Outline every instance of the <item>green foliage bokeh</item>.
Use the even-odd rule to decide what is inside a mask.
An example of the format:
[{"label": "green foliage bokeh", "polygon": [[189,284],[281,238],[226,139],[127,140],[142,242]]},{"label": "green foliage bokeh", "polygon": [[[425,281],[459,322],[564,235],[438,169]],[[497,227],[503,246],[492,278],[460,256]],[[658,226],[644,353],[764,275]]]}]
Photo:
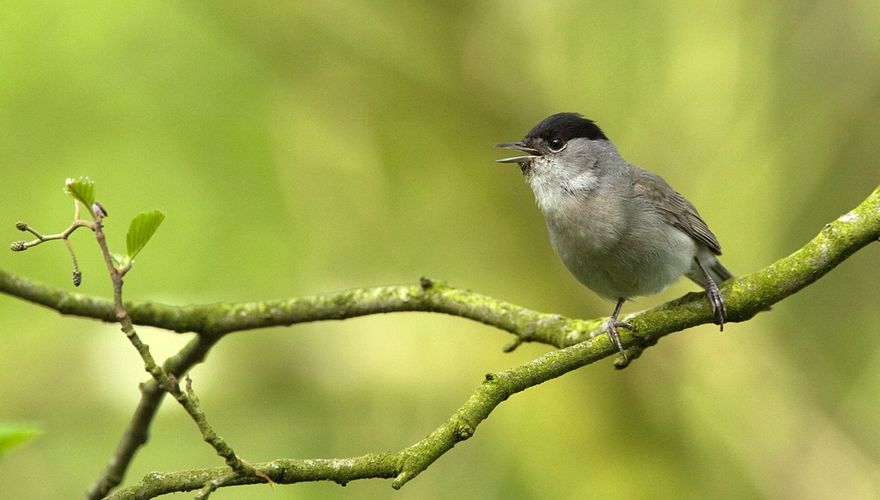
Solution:
[{"label": "green foliage bokeh", "polygon": [[[494,164],[494,143],[519,139],[536,121],[556,111],[579,111],[597,121],[629,160],[659,173],[697,205],[724,247],[724,263],[737,274],[753,271],[792,251],[872,191],[880,177],[876,124],[880,119],[880,9],[875,2],[524,2],[30,2],[5,1],[0,23],[0,233],[9,242],[23,238],[13,225],[20,219],[47,233],[66,228],[74,207],[62,191],[64,178],[88,175],[96,183],[112,251],[123,252],[128,222],[138,213],[158,207],[168,216],[126,279],[126,298],[179,304],[267,299],[379,284],[415,282],[422,274],[540,310],[581,317],[607,316],[613,307],[579,285],[553,256],[532,196],[515,167]],[[701,328],[664,339],[623,373],[604,362],[507,400],[465,444],[461,444],[393,497],[398,498],[880,498],[880,328],[876,319],[878,247],[861,251],[823,280],[747,323]],[[341,457],[404,447],[423,437],[463,402],[485,373],[522,363],[547,349],[533,344],[503,355],[506,334],[464,320],[425,314],[399,314],[237,334],[225,339],[193,374],[194,386],[216,430],[251,463],[281,457]],[[0,308],[0,422],[32,422],[43,435],[0,459],[0,498],[72,498],[80,496],[104,467],[137,400],[137,384],[146,378],[137,355],[115,326],[63,317],[3,295]],[[221,465],[180,409],[166,400],[147,446],[132,464],[129,483],[149,471]],[[374,498],[392,495],[389,481],[373,480],[348,484],[234,488],[215,493],[216,498]],[[1,269],[71,289],[68,253],[59,242],[19,253],[0,252]],[[82,230],[72,238],[83,274],[82,293],[110,297],[110,282],[93,239]],[[143,334],[160,358],[174,352],[187,337],[145,329]],[[683,281],[662,294],[627,305],[627,313],[696,289]]]}]

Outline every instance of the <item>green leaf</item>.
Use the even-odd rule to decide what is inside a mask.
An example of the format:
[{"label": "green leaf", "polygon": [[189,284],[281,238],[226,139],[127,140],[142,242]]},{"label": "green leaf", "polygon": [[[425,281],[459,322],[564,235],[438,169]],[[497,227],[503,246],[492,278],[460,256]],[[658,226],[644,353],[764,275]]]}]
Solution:
[{"label": "green leaf", "polygon": [[65,183],[65,191],[69,195],[83,204],[87,210],[91,213],[93,203],[95,202],[95,184],[87,177],[80,177],[76,178],[68,178]]},{"label": "green leaf", "polygon": [[133,259],[143,248],[158,228],[166,216],[160,210],[153,210],[153,211],[142,213],[136,216],[132,221],[129,228],[126,239],[127,249],[127,255],[129,259]]},{"label": "green leaf", "polygon": [[40,434],[40,431],[34,427],[20,425],[0,424],[0,454],[15,446],[30,440]]},{"label": "green leaf", "polygon": [[113,264],[116,269],[123,269],[127,268],[130,264],[131,260],[128,255],[124,255],[113,252],[111,252],[111,259]]}]

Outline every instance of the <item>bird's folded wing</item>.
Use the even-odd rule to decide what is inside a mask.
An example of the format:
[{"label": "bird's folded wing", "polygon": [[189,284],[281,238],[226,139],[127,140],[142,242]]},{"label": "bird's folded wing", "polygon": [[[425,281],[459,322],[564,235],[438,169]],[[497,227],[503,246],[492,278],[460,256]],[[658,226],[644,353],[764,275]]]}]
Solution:
[{"label": "bird's folded wing", "polygon": [[679,193],[675,191],[660,177],[652,173],[643,170],[647,175],[640,176],[634,183],[634,188],[636,192],[651,199],[656,210],[672,225],[688,234],[696,241],[705,245],[716,255],[721,255],[721,248],[717,239],[700,216],[695,207]]}]

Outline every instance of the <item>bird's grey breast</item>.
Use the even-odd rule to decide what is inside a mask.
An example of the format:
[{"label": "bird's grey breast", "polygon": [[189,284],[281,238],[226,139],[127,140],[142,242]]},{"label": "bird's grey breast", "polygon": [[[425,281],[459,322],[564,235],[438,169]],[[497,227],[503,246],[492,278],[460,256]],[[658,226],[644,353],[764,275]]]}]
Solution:
[{"label": "bird's grey breast", "polygon": [[635,189],[630,177],[605,173],[600,177],[588,170],[585,175],[594,175],[592,179],[574,176],[545,183],[532,183],[539,206],[544,216],[552,246],[563,262],[577,279],[598,293],[610,298],[629,297],[659,292],[688,269],[695,251],[695,244],[691,237],[665,220],[663,214],[654,209],[652,200],[643,196]]}]

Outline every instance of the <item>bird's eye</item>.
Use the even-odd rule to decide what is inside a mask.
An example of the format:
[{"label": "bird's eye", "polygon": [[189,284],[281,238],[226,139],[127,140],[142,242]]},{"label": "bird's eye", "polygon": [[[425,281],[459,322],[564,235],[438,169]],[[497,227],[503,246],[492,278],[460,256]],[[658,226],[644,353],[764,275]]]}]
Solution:
[{"label": "bird's eye", "polygon": [[548,141],[548,146],[551,152],[558,152],[565,148],[566,144],[566,141],[560,138],[553,138]]}]

